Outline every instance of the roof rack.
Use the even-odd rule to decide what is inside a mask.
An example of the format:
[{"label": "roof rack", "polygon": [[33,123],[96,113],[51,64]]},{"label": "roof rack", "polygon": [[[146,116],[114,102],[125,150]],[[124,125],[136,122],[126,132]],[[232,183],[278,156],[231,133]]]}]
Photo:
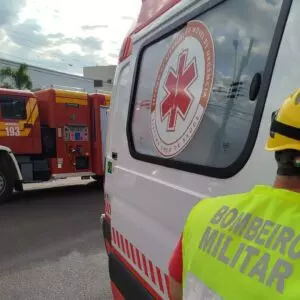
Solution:
[{"label": "roof rack", "polygon": [[94,93],[108,94],[112,94],[112,92],[110,91],[98,89],[96,89],[95,88]]},{"label": "roof rack", "polygon": [[87,91],[83,88],[73,87],[68,86],[56,85],[53,84],[49,85],[43,86],[43,89],[51,88],[56,89],[60,89],[72,91],[82,92],[86,92]]}]

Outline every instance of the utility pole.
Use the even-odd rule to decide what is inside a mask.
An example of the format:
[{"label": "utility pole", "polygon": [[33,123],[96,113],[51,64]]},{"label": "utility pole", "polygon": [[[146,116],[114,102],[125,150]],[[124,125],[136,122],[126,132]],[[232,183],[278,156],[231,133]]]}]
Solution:
[{"label": "utility pole", "polygon": [[236,38],[234,41],[233,39],[234,55],[234,62],[233,75],[232,79],[233,77],[233,81],[235,81],[236,76],[237,62],[237,58],[238,58],[237,54],[239,42]]},{"label": "utility pole", "polygon": [[222,121],[221,126],[216,135],[209,161],[209,165],[213,165],[217,155],[223,143],[224,135],[226,131],[228,121],[230,117],[231,112],[236,99],[240,94],[239,94],[241,87],[244,83],[240,81],[244,68],[247,66],[252,49],[254,40],[255,39],[251,38],[249,44],[247,52],[242,58],[239,66],[238,73],[237,70],[237,60],[238,40],[233,40],[233,45],[235,53],[234,56],[234,61],[233,80],[230,86],[227,97],[228,101],[225,109]]}]

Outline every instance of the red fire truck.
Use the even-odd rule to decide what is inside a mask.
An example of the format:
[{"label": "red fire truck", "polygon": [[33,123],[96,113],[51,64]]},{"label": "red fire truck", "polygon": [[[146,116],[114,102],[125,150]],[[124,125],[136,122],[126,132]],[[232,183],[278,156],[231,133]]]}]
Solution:
[{"label": "red fire truck", "polygon": [[101,182],[104,174],[105,142],[108,112],[110,103],[110,94],[89,94],[82,92],[62,90],[52,88],[34,93],[23,91],[4,89],[0,89],[0,203],[4,201],[10,197],[14,189],[18,191],[23,191],[23,183],[41,182],[71,177],[93,178]]}]

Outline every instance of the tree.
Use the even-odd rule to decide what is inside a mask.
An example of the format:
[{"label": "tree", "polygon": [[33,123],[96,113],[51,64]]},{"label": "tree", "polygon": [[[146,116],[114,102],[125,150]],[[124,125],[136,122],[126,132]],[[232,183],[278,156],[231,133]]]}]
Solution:
[{"label": "tree", "polygon": [[[0,69],[0,77],[2,81],[2,87],[13,88],[11,87],[16,88],[21,90],[26,89],[32,89],[32,82],[30,77],[28,73],[28,66],[25,64],[21,64],[18,69],[13,69],[9,67],[4,68]],[[12,84],[5,82],[3,82],[5,79],[10,79],[12,83]]]},{"label": "tree", "polygon": [[0,87],[3,88],[9,89],[13,89],[14,87],[10,84],[6,82],[5,82],[3,83],[2,83]]}]

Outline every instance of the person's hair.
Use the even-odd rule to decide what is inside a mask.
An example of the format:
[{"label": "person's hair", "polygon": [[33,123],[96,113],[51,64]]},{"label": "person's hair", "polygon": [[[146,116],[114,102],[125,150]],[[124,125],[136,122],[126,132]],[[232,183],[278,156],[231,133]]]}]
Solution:
[{"label": "person's hair", "polygon": [[275,152],[275,158],[277,162],[278,165],[277,174],[283,176],[296,176],[300,178],[300,151],[294,150],[282,150],[284,151],[279,151]]}]

